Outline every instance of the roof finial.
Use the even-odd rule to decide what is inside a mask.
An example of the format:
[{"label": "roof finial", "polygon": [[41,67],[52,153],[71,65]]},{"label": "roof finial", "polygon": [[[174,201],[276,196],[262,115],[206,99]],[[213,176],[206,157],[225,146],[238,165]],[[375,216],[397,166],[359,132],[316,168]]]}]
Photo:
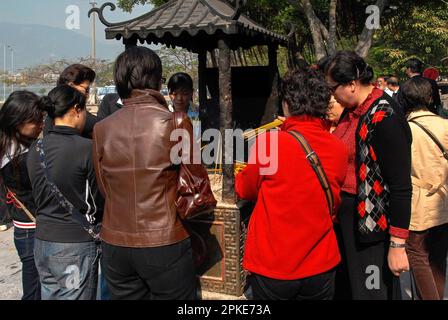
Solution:
[{"label": "roof finial", "polygon": [[106,7],[110,7],[112,12],[113,11],[116,9],[116,5],[110,2],[106,2],[108,3],[104,3],[101,7],[97,8],[93,8],[89,10],[88,14],[88,18],[94,12],[96,12],[97,13],[100,20],[106,27],[109,27],[121,25],[123,23],[112,23],[107,21],[104,17],[103,12]]}]

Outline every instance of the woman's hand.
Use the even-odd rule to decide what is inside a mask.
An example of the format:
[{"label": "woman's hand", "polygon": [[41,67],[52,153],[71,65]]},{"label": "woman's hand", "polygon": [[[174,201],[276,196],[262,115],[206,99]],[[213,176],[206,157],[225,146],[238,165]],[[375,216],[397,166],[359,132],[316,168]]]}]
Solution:
[{"label": "woman's hand", "polygon": [[[401,272],[409,271],[409,263],[407,255],[405,248],[395,248],[389,247],[388,256],[388,264],[391,271],[395,276],[399,276]],[[391,241],[394,241],[395,243],[404,244],[406,240],[394,237],[391,237]]]}]

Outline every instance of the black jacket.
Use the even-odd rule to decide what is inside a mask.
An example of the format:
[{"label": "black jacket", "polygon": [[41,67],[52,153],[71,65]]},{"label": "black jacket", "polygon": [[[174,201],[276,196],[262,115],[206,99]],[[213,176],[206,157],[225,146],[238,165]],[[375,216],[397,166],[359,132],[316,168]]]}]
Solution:
[{"label": "black jacket", "polygon": [[[0,187],[5,188],[7,187],[11,192],[15,193],[16,198],[25,205],[26,208],[35,216],[36,208],[32,193],[31,183],[28,177],[26,162],[28,152],[24,152],[10,161],[8,160],[6,164],[1,168],[1,172],[3,183]],[[33,223],[30,219],[18,204],[10,203],[8,206],[8,210],[11,217],[15,222],[24,223]],[[7,199],[7,193],[5,189],[2,193],[6,197],[2,201],[10,201],[13,199]]]},{"label": "black jacket", "polygon": [[101,120],[107,117],[117,111],[121,109],[123,105],[118,103],[119,97],[119,95],[115,93],[111,93],[105,95],[99,107],[97,117]]},{"label": "black jacket", "polygon": [[[104,201],[98,190],[92,160],[92,140],[81,137],[77,131],[73,128],[62,126],[55,126],[43,139],[44,148],[49,177],[65,197],[69,201],[83,214],[94,214],[97,223],[101,220],[102,216]],[[37,219],[36,238],[46,241],[71,243],[91,241],[91,237],[72,217],[68,211],[60,204],[56,195],[51,189],[46,179],[44,170],[41,166],[39,154],[34,143],[30,148],[27,165],[33,193],[37,208]]]},{"label": "black jacket", "polygon": [[[87,116],[85,125],[81,136],[86,138],[91,139],[94,125],[100,120],[98,117],[87,111]],[[53,128],[54,127],[53,120],[47,115],[45,118],[43,133],[45,137]]]}]

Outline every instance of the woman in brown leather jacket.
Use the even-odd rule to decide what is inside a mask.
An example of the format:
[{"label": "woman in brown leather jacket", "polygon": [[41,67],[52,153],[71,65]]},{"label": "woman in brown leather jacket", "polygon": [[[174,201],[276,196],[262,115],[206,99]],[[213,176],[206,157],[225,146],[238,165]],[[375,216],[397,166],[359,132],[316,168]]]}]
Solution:
[{"label": "woman in brown leather jacket", "polygon": [[[93,159],[99,187],[105,197],[105,206],[101,236],[103,243],[102,267],[113,299],[194,299],[196,295],[196,282],[189,234],[176,213],[175,201],[177,193],[177,183],[178,169],[170,157],[170,151],[177,141],[171,141],[170,136],[174,128],[173,114],[169,111],[165,100],[159,92],[161,86],[162,68],[160,58],[150,49],[136,46],[128,49],[117,57],[114,77],[118,93],[123,101],[124,107],[95,125],[93,136]],[[181,126],[192,135],[192,125],[186,114]]]}]

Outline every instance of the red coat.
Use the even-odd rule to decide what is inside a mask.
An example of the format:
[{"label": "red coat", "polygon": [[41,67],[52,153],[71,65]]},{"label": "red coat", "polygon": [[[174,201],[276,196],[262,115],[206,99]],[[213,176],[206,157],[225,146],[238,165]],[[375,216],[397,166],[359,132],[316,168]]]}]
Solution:
[{"label": "red coat", "polygon": [[[285,131],[297,130],[305,137],[320,159],[333,191],[336,210],[340,203],[340,190],[344,180],[347,168],[348,153],[344,144],[326,130],[325,124],[322,120],[306,116],[288,117],[278,134],[278,148],[269,147],[276,133],[271,132],[257,138],[256,144],[252,148],[247,167],[236,176],[235,189],[239,198],[257,201],[250,220],[245,248],[243,267],[252,272],[275,279],[288,280],[300,279],[325,272],[336,266],[341,261],[337,243],[324,192],[302,149],[297,141]],[[276,150],[271,156],[278,155],[278,170],[273,174],[260,174],[260,168],[265,168],[270,165],[262,165],[265,161],[257,156],[255,150],[256,146],[260,149],[259,156]],[[266,148],[259,142],[265,137],[267,141]]]}]

